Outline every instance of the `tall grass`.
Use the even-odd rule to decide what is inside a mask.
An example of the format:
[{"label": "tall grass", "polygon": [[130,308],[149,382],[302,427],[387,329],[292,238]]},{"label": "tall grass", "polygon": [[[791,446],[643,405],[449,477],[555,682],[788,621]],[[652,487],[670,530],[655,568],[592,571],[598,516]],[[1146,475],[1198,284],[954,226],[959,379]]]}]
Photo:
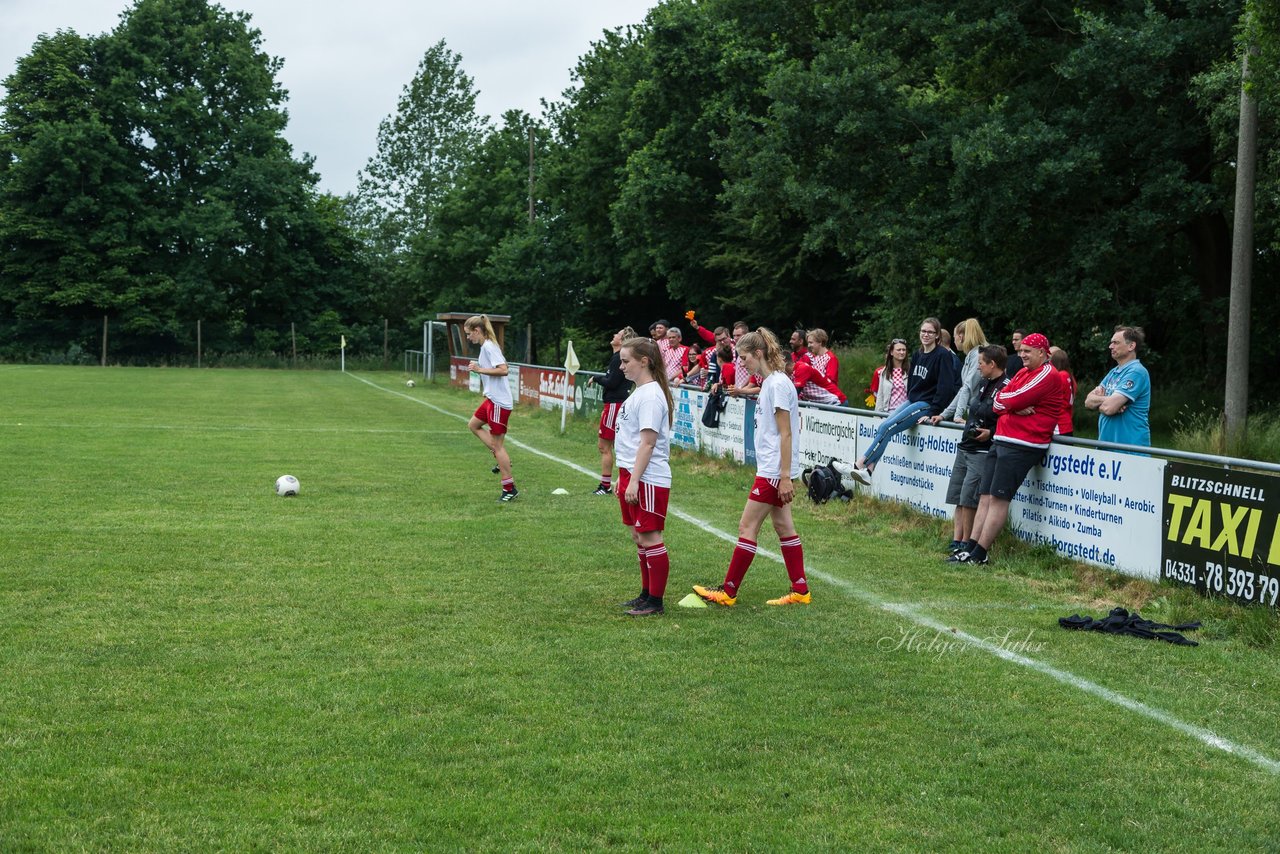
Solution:
[{"label": "tall grass", "polygon": [[1228,442],[1223,414],[1220,410],[1204,409],[1193,411],[1185,406],[1175,421],[1172,434],[1172,445],[1175,449],[1195,452],[1228,455],[1268,462],[1280,462],[1280,411],[1270,411],[1250,414],[1243,439],[1235,448]]}]

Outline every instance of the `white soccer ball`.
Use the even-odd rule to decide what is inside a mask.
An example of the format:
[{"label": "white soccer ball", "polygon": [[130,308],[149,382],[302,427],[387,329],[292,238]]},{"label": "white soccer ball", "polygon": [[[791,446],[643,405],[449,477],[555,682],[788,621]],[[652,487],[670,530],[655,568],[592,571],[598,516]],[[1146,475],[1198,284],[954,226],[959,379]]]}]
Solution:
[{"label": "white soccer ball", "polygon": [[406,386],[409,388],[414,388],[415,384],[414,380],[411,379],[406,382]]},{"label": "white soccer ball", "polygon": [[291,475],[283,475],[275,481],[275,490],[277,495],[282,497],[295,496],[299,494],[300,485],[297,478]]}]

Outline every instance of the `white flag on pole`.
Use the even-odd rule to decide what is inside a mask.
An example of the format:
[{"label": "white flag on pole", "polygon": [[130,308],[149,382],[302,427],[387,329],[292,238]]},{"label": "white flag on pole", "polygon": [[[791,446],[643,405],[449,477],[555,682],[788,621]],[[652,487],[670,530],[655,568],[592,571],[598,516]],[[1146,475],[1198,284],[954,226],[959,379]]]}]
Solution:
[{"label": "white flag on pole", "polygon": [[566,359],[564,366],[566,374],[565,379],[562,411],[561,432],[565,432],[565,424],[567,413],[570,403],[569,393],[571,382],[571,377],[579,370],[581,366],[573,347],[571,339],[567,347]]}]

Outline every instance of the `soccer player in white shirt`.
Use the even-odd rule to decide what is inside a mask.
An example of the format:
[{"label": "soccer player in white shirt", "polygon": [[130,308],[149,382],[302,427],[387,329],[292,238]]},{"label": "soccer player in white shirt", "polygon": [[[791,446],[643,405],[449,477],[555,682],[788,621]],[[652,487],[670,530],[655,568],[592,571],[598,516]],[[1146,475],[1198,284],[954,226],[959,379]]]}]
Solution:
[{"label": "soccer player in white shirt", "polygon": [[468,318],[463,324],[468,340],[473,344],[482,345],[478,358],[469,362],[469,371],[480,374],[484,399],[469,422],[469,428],[493,454],[496,462],[495,472],[502,476],[502,492],[498,501],[509,502],[518,496],[511,470],[511,462],[505,447],[505,438],[509,418],[513,404],[505,359],[496,341],[496,334],[486,314]]},{"label": "soccer player in white shirt", "polygon": [[637,549],[641,575],[641,591],[639,596],[623,604],[628,615],[637,617],[661,615],[664,611],[663,598],[669,572],[669,560],[663,537],[672,477],[669,463],[671,430],[673,422],[673,403],[662,357],[654,340],[636,337],[624,342],[619,352],[622,372],[636,386],[622,406],[616,422],[614,447],[619,471],[617,491],[623,523],[630,527]]},{"label": "soccer player in white shirt", "polygon": [[738,356],[745,361],[747,370],[763,379],[755,409],[755,448],[758,471],[739,523],[739,535],[723,585],[713,587],[694,586],[694,591],[703,599],[724,606],[733,606],[739,594],[740,585],[756,553],[758,534],[765,518],[769,517],[780,542],[782,555],[791,584],[791,592],[766,602],[774,606],[810,603],[811,597],[805,576],[802,545],[794,526],[790,505],[795,495],[794,480],[800,476],[801,466],[798,442],[799,408],[796,389],[784,370],[784,357],[777,340],[769,330],[762,328],[742,336],[737,345]]}]

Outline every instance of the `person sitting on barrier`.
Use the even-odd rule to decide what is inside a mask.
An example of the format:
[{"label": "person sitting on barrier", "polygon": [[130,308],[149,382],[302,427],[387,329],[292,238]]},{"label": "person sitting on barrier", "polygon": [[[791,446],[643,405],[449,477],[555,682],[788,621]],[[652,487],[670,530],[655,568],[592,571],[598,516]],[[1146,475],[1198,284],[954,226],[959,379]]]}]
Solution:
[{"label": "person sitting on barrier", "polygon": [[839,363],[834,353],[827,348],[828,334],[821,327],[807,331],[805,338],[808,355],[807,361],[816,369],[828,377],[832,383],[838,383]]},{"label": "person sitting on barrier", "polygon": [[1140,327],[1118,326],[1109,342],[1109,352],[1118,365],[1107,374],[1100,385],[1090,392],[1085,401],[1086,408],[1099,411],[1099,441],[1150,447],[1151,441],[1148,417],[1151,387],[1149,374],[1138,357],[1138,352],[1146,339]]},{"label": "person sitting on barrier", "polygon": [[963,549],[972,535],[973,523],[979,502],[980,485],[985,464],[988,459],[997,420],[994,410],[994,397],[1009,382],[1004,370],[1007,358],[1004,346],[988,345],[979,349],[978,369],[982,382],[971,400],[947,491],[946,503],[955,506],[953,525],[953,538],[948,547],[948,554],[954,554]]},{"label": "person sitting on barrier", "polygon": [[972,533],[964,548],[947,558],[948,562],[982,564],[988,563],[988,551],[1007,520],[1012,500],[1031,469],[1042,461],[1067,398],[1061,376],[1049,362],[1049,341],[1043,334],[1033,333],[1022,338],[1020,348],[1024,369],[994,396],[993,411],[998,417],[994,441],[982,477],[979,505],[974,520]]},{"label": "person sitting on barrier", "polygon": [[930,417],[930,422],[935,425],[944,420],[954,419],[957,423],[964,423],[967,417],[969,402],[984,382],[983,378],[978,369],[979,352],[989,344],[977,318],[968,318],[955,327],[955,343],[960,352],[964,354],[964,360],[960,371],[961,381],[960,388],[956,395],[941,413]]},{"label": "person sitting on barrier", "polygon": [[950,351],[942,349],[936,343],[942,327],[938,318],[930,317],[922,321],[919,332],[921,347],[911,356],[911,370],[908,382],[907,402],[881,422],[870,445],[856,464],[850,475],[864,485],[870,485],[874,468],[892,440],[897,434],[909,429],[929,416],[940,412],[955,395],[959,382],[956,357]]},{"label": "person sitting on barrier", "polygon": [[800,400],[830,405],[846,405],[847,397],[836,384],[810,364],[802,361],[793,362],[788,358],[785,368],[797,389]]}]

